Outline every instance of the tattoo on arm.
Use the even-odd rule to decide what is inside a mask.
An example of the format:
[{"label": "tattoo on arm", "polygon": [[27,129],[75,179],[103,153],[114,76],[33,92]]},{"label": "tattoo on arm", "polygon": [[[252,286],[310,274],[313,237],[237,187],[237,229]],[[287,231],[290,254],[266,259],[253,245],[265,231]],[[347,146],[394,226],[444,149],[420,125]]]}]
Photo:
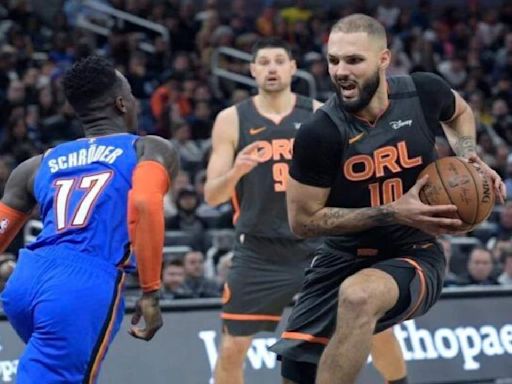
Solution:
[{"label": "tattoo on arm", "polygon": [[363,231],[374,227],[395,224],[395,215],[392,209],[386,206],[356,209],[346,208],[325,208],[321,210],[307,221],[303,223],[302,234],[304,237],[308,237],[330,235],[339,235],[353,233]]},{"label": "tattoo on arm", "polygon": [[465,157],[476,152],[476,147],[475,138],[471,136],[462,136],[457,139],[455,147],[455,151],[458,156]]}]

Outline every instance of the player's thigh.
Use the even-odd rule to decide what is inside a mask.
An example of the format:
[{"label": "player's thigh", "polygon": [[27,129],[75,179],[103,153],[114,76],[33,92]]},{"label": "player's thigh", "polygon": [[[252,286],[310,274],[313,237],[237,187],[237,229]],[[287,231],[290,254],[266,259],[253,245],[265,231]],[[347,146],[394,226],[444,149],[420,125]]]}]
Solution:
[{"label": "player's thigh", "polygon": [[392,276],[399,288],[399,296],[396,303],[379,321],[376,328],[377,333],[399,322],[419,316],[427,312],[435,303],[438,299],[442,290],[443,276],[445,263],[444,256],[440,247],[437,243],[427,243],[417,247],[411,247],[403,252],[397,257],[377,263],[373,267],[381,270]]},{"label": "player's thigh", "polygon": [[59,277],[50,278],[41,291],[34,307],[34,331],[28,343],[27,349],[20,361],[21,370],[29,377],[50,377],[57,381],[63,378],[69,382],[81,382],[89,375],[95,375],[110,343],[120,327],[123,312],[122,287],[123,276],[121,272],[115,277],[90,269],[74,266],[67,266],[58,268]]}]

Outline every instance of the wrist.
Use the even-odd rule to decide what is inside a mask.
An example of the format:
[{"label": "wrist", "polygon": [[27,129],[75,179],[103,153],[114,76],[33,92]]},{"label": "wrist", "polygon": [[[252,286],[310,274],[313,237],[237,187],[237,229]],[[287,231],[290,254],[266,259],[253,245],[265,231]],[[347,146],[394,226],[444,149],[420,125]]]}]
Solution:
[{"label": "wrist", "polygon": [[153,290],[151,291],[144,291],[142,294],[143,298],[152,299],[156,301],[158,304],[160,297],[160,290]]},{"label": "wrist", "polygon": [[244,174],[242,171],[235,167],[231,168],[226,174],[227,181],[233,184],[236,184]]}]

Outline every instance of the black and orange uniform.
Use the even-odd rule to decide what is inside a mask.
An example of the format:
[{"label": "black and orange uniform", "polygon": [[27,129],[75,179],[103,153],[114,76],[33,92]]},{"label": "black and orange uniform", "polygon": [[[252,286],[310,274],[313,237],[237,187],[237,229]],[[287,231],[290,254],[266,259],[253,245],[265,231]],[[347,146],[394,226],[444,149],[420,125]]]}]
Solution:
[{"label": "black and orange uniform", "polygon": [[313,99],[297,95],[294,109],[277,124],[259,113],[252,98],[246,100],[236,105],[239,123],[239,139],[237,151],[254,142],[259,142],[258,153],[265,160],[238,181],[232,201],[234,208],[234,219],[236,231],[233,264],[229,272],[224,290],[223,323],[229,334],[240,336],[252,335],[259,331],[273,331],[279,322],[283,309],[291,302],[293,297],[301,287],[304,276],[304,269],[309,263],[315,242],[299,239],[291,233],[288,222],[285,197],[286,185],[292,157],[293,140],[302,123],[312,116],[313,106]]},{"label": "black and orange uniform", "polygon": [[[417,73],[412,75],[388,78],[389,105],[373,125],[345,111],[337,96],[333,96],[301,129],[296,138],[290,175],[300,183],[322,188],[331,188],[326,207],[359,208],[391,203],[414,185],[420,172],[435,159],[435,134],[441,131],[439,122],[449,120],[455,112],[455,98],[449,86],[438,76],[425,73]],[[365,268],[378,268],[393,276],[399,286],[400,294],[397,304],[378,321],[375,332],[379,332],[401,321],[424,314],[436,301],[441,293],[445,264],[445,258],[435,238],[419,230],[404,225],[390,225],[348,235],[328,237],[316,251],[311,267],[307,269],[303,287],[281,340],[271,348],[286,359],[316,364],[335,327],[339,286],[346,278]]]}]

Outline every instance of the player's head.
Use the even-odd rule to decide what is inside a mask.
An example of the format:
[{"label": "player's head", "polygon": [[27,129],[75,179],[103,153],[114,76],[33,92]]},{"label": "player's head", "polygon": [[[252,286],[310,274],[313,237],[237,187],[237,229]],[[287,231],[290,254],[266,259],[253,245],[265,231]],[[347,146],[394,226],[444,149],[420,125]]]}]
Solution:
[{"label": "player's head", "polygon": [[[101,56],[89,56],[77,62],[65,74],[63,84],[65,96],[78,115],[83,120],[89,120],[94,116],[104,115],[105,117],[122,118],[128,131],[135,132],[137,124],[137,114],[136,101],[131,91],[131,87],[126,79],[120,72],[116,70],[111,62]],[[83,121],[86,129],[88,125]]]},{"label": "player's head", "polygon": [[328,61],[330,77],[334,84],[340,100],[347,111],[354,113],[363,109],[370,103],[378,88],[385,76],[385,71],[390,61],[390,52],[387,47],[386,31],[380,22],[373,18],[362,14],[353,14],[338,21],[331,29],[328,44]]},{"label": "player's head", "polygon": [[266,38],[258,41],[254,44],[252,51],[252,62],[250,66],[251,72],[257,83],[259,90],[264,92],[271,93],[280,92],[290,88],[292,77],[296,71],[296,63],[292,56],[290,46],[283,40],[276,38]]}]

